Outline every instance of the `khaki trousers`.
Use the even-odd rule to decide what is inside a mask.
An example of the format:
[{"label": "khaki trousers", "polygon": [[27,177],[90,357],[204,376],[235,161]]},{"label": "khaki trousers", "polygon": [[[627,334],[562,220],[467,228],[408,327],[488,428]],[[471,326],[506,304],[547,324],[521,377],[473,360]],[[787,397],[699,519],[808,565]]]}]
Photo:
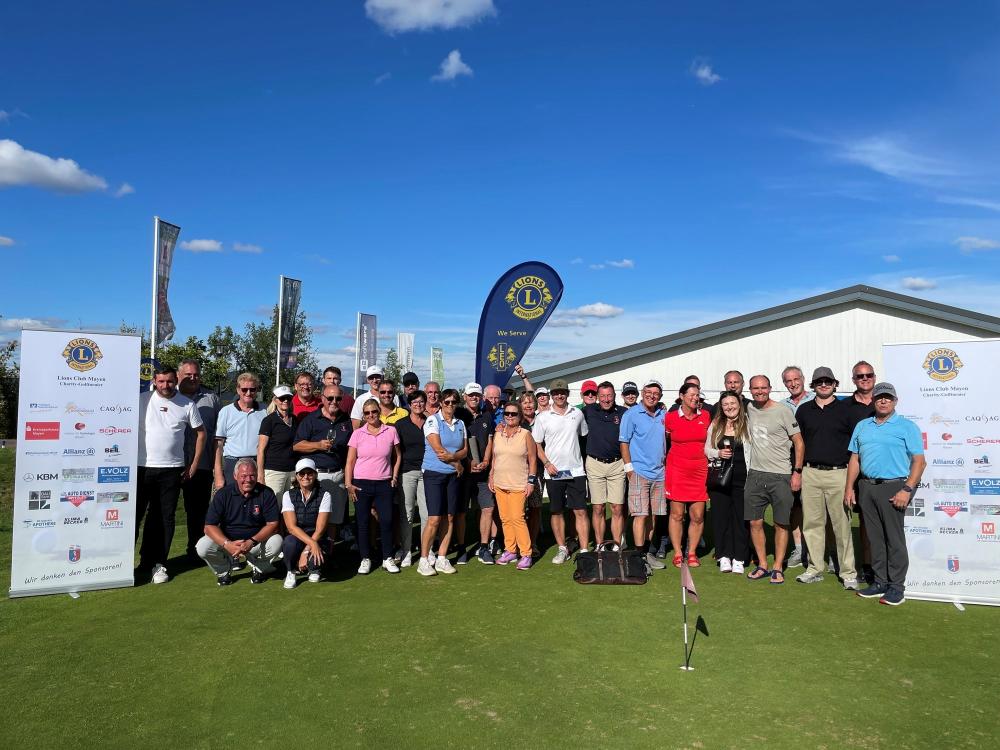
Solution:
[{"label": "khaki trousers", "polygon": [[840,575],[843,580],[857,580],[850,513],[843,503],[847,469],[821,470],[805,466],[802,475],[801,501],[803,514],[802,533],[808,550],[809,562],[808,573],[819,575],[825,571],[826,523],[829,516],[836,542],[837,556],[840,563]]}]

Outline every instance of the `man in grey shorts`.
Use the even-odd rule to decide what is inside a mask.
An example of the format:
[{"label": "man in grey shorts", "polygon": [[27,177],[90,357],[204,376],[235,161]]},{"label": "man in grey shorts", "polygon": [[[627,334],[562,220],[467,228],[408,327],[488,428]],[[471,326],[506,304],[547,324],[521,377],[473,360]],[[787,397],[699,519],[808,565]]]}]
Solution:
[{"label": "man in grey shorts", "polygon": [[[794,414],[770,398],[771,386],[766,375],[756,375],[750,379],[750,388],[753,400],[747,411],[751,438],[748,448],[748,472],[744,495],[744,516],[750,523],[750,534],[757,558],[757,566],[746,576],[754,581],[770,576],[771,583],[780,584],[784,582],[783,565],[788,540],[790,516],[793,503],[793,493],[801,489],[801,475],[804,457],[804,445]],[[775,551],[773,569],[769,572],[766,567],[766,543],[763,523],[765,508],[772,505],[775,534]],[[794,446],[794,464],[789,457]]]}]

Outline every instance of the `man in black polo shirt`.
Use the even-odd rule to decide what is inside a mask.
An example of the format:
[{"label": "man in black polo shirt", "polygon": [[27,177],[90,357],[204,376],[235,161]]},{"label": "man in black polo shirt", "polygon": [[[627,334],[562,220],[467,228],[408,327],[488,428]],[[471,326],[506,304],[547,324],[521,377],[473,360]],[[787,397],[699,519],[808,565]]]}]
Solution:
[{"label": "man in black polo shirt", "polygon": [[795,579],[802,584],[822,581],[826,565],[824,557],[827,517],[833,529],[844,589],[858,590],[857,574],[855,565],[850,512],[843,504],[849,454],[848,447],[855,424],[847,400],[838,400],[835,395],[838,382],[829,367],[819,367],[814,371],[810,387],[815,391],[815,398],[804,402],[797,408],[796,415],[805,446],[805,460],[802,476],[801,500],[803,512],[802,531],[808,552],[808,568]]},{"label": "man in black polo shirt", "polygon": [[[479,544],[474,552],[482,564],[492,565],[495,561],[490,547],[500,548],[496,541],[497,528],[494,518],[495,498],[489,487],[488,481],[495,428],[493,397],[499,403],[499,389],[493,386],[496,391],[489,400],[484,398],[483,388],[477,383],[468,383],[464,390],[465,406],[456,408],[456,416],[465,424],[470,443],[469,457],[466,462],[466,470],[461,479],[461,493],[459,507],[455,519],[455,532],[459,535],[453,537],[461,547],[460,554],[456,562],[460,565],[468,562],[468,553],[465,548],[465,515],[471,506],[471,500],[475,498],[480,509],[479,532]],[[477,464],[472,455],[471,441],[475,438],[480,460]]]},{"label": "man in black polo shirt", "polygon": [[252,568],[251,583],[261,583],[274,572],[273,562],[281,552],[282,538],[277,532],[279,515],[277,502],[273,491],[265,485],[258,483],[256,460],[249,458],[240,458],[236,464],[232,483],[226,484],[216,492],[206,513],[205,534],[196,546],[197,552],[217,577],[218,586],[230,585],[233,565],[240,556],[244,556]]},{"label": "man in black polo shirt", "polygon": [[611,530],[613,541],[620,544],[624,535],[625,518],[624,513],[625,481],[624,463],[621,456],[619,440],[621,419],[626,411],[625,407],[615,404],[615,390],[612,383],[604,381],[597,386],[598,402],[584,406],[582,410],[587,426],[585,467],[592,505],[592,520],[596,543],[603,543],[606,525],[606,503],[611,505]]},{"label": "man in black polo shirt", "polygon": [[332,508],[329,521],[329,538],[336,541],[338,528],[345,523],[347,512],[347,494],[344,482],[344,469],[350,436],[353,431],[350,417],[340,409],[343,397],[341,387],[333,385],[323,387],[322,397],[323,403],[321,408],[305,416],[298,425],[293,446],[295,452],[313,459],[316,465],[321,490],[331,493]]},{"label": "man in black polo shirt", "polygon": [[402,568],[411,566],[412,558],[412,525],[418,513],[421,524],[421,538],[427,522],[427,509],[423,486],[422,463],[425,451],[425,441],[423,429],[425,422],[426,393],[418,389],[410,393],[408,398],[409,414],[393,424],[399,438],[399,447],[402,454],[401,479],[397,492],[397,501],[400,505],[399,512],[399,520],[400,558],[398,564]]},{"label": "man in black polo shirt", "polygon": [[[855,426],[865,419],[875,416],[875,412],[872,394],[876,381],[876,376],[873,366],[866,361],[862,360],[855,364],[852,370],[852,380],[855,386],[855,392],[843,399],[848,406]],[[871,565],[871,551],[868,539],[864,516],[860,505],[856,505],[855,510],[859,520],[859,536],[862,547],[862,568],[865,581],[870,585],[874,580],[874,572]],[[860,490],[855,485],[855,493]]]}]

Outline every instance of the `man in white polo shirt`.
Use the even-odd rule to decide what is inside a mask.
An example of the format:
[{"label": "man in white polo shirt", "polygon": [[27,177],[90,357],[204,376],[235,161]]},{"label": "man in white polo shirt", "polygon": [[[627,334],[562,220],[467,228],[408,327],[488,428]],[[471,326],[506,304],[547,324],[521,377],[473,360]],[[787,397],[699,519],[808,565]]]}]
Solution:
[{"label": "man in white polo shirt", "polygon": [[559,548],[552,562],[557,565],[566,562],[570,556],[566,543],[565,521],[562,514],[564,508],[572,509],[582,552],[589,548],[589,521],[587,510],[585,473],[579,438],[588,434],[588,427],[581,411],[568,405],[569,387],[564,379],[556,379],[549,385],[553,403],[549,410],[538,414],[532,428],[532,437],[538,445],[538,459],[543,463],[547,479],[546,487],[550,502],[551,522],[553,533]]},{"label": "man in white polo shirt", "polygon": [[[177,374],[175,369],[165,366],[154,375],[154,390],[140,393],[139,416],[137,496],[135,533],[138,540],[139,527],[148,508],[140,552],[139,572],[152,572],[152,583],[159,584],[169,581],[166,565],[174,534],[176,509],[182,484],[196,474],[205,445],[205,431],[200,413],[192,400],[177,391]],[[189,428],[195,431],[195,444],[191,462],[185,466],[185,432]]]},{"label": "man in white polo shirt", "polygon": [[215,439],[214,487],[219,490],[227,483],[233,481],[235,465],[240,458],[252,458],[256,461],[260,426],[266,416],[266,408],[256,400],[260,387],[260,378],[252,373],[246,372],[239,375],[237,379],[237,400],[219,410]]}]

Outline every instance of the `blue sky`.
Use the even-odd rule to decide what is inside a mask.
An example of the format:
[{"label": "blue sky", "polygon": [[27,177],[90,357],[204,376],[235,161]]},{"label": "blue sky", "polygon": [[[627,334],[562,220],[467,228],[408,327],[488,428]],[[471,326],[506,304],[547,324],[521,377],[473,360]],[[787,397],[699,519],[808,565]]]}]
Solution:
[{"label": "blue sky", "polygon": [[0,339],[27,325],[115,330],[121,321],[148,326],[153,214],[183,227],[170,292],[178,338],[207,335],[217,322],[240,326],[274,303],[279,273],[304,279],[303,302],[323,364],[353,365],[353,326],[357,310],[378,314],[383,352],[400,329],[416,333],[417,370],[427,377],[430,346],[443,346],[449,383],[470,379],[479,311],[494,280],[513,263],[535,258],[556,266],[566,284],[561,306],[523,361],[529,369],[861,282],[1000,316],[1000,6],[989,2],[945,3],[697,3],[494,0],[341,0],[299,3],[45,3],[6,8],[0,30],[0,253],[6,275],[0,305]]}]

